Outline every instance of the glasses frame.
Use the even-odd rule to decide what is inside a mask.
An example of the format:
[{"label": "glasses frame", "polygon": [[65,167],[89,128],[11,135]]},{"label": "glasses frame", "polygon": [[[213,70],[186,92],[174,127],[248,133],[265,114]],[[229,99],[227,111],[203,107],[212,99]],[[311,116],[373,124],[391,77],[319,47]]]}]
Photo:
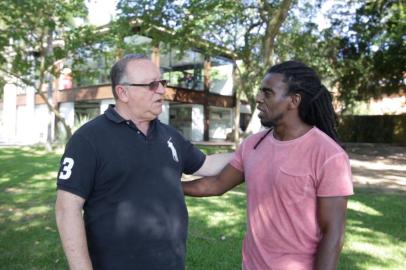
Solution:
[{"label": "glasses frame", "polygon": [[149,87],[147,88],[151,91],[156,91],[158,88],[160,83],[163,87],[166,87],[168,83],[168,81],[166,80],[159,80],[157,81],[153,81],[149,83],[144,84],[128,83],[120,83],[120,85],[129,86],[136,86]]}]

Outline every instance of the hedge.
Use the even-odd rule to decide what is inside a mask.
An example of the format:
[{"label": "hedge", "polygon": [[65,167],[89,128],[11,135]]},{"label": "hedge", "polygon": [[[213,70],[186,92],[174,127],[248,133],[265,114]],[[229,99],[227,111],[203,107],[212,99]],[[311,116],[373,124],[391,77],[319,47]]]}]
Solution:
[{"label": "hedge", "polygon": [[343,142],[356,142],[379,143],[391,143],[403,145],[406,145],[406,114],[399,115],[352,115],[340,116],[338,130],[339,136]]}]

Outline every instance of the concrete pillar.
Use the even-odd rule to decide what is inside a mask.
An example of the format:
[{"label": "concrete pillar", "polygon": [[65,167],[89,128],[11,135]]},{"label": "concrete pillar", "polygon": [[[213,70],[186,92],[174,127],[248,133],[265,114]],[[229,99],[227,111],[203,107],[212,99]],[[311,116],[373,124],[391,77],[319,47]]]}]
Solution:
[{"label": "concrete pillar", "polygon": [[18,144],[27,144],[27,136],[30,135],[27,131],[28,120],[27,117],[28,113],[27,112],[27,106],[25,105],[20,105],[16,107],[16,131],[14,141]]},{"label": "concrete pillar", "polygon": [[31,133],[33,131],[36,124],[35,121],[35,89],[32,87],[27,87],[26,90],[26,109],[25,120],[26,118],[25,131],[24,142],[28,144],[32,144],[37,143],[36,137],[38,137]]},{"label": "concrete pillar", "polygon": [[192,132],[191,139],[193,141],[203,141],[204,135],[204,106],[202,105],[193,105],[192,110],[192,119],[191,128]]},{"label": "concrete pillar", "polygon": [[157,42],[157,43],[153,45],[151,52],[151,61],[158,67],[160,67],[160,55],[159,42]]},{"label": "concrete pillar", "polygon": [[3,138],[5,143],[13,143],[14,139],[16,135],[16,95],[17,89],[14,84],[7,84],[4,86],[3,105],[3,113],[4,133]]},{"label": "concrete pillar", "polygon": [[169,124],[169,106],[170,106],[168,101],[164,101],[162,108],[162,112],[159,116],[158,118],[162,123]]},{"label": "concrete pillar", "polygon": [[48,126],[49,112],[48,108],[46,104],[35,105],[35,116],[34,114],[35,122],[35,130],[34,134],[36,134],[36,138],[35,138],[37,142],[45,143],[47,138]]}]

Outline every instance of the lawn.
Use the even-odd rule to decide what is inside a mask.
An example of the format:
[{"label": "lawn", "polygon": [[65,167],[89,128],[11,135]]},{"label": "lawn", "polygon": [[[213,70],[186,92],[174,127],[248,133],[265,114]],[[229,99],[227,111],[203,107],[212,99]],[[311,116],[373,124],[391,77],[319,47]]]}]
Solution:
[{"label": "lawn", "polygon": [[[68,269],[59,241],[54,218],[53,206],[55,198],[55,179],[59,161],[60,152],[48,153],[42,148],[0,148],[0,269],[14,270],[21,269]],[[349,202],[349,207],[346,242],[341,258],[340,269],[405,269],[406,255],[406,217],[405,213],[406,203],[406,196],[399,194],[386,194],[359,188]],[[187,263],[187,270],[199,269],[216,269],[223,270],[240,269],[241,242],[245,231],[245,197],[244,186],[241,186],[221,197],[205,198],[187,198],[190,217]]]}]

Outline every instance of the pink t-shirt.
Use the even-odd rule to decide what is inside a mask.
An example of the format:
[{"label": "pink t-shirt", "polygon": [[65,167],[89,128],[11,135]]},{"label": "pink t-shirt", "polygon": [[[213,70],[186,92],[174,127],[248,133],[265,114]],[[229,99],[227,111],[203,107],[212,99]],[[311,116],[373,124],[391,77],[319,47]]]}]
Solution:
[{"label": "pink t-shirt", "polygon": [[245,140],[236,152],[231,165],[244,173],[246,185],[247,201],[247,230],[243,244],[243,262],[244,270],[282,269],[287,270],[308,270],[312,269],[314,258],[321,235],[316,216],[316,205],[317,197],[346,196],[353,194],[351,171],[348,156],[342,148],[322,131],[314,127],[304,135],[296,139],[288,141],[280,141],[275,139],[271,131],[254,151],[254,146],[265,133],[265,131],[252,135]]}]

